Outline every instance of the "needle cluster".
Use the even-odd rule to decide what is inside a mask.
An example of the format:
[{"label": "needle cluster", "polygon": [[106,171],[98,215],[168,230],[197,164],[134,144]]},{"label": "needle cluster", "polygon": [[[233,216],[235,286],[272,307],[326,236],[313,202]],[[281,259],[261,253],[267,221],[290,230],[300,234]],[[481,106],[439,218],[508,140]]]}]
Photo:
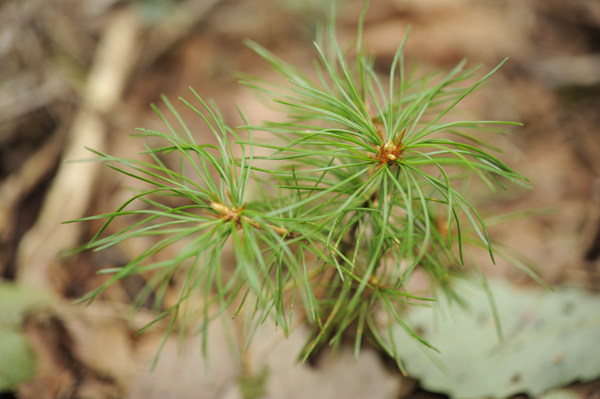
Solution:
[{"label": "needle cluster", "polygon": [[[199,333],[206,333],[209,321],[221,316],[227,326],[232,318],[244,316],[244,348],[263,321],[270,316],[287,335],[295,322],[307,320],[313,331],[300,357],[304,358],[324,344],[339,346],[343,337],[353,337],[356,356],[365,339],[387,352],[401,364],[390,330],[397,322],[425,345],[433,347],[404,323],[400,312],[406,304],[431,306],[436,298],[414,295],[406,287],[417,268],[428,276],[433,290],[456,298],[451,276],[464,270],[467,247],[485,249],[493,261],[495,253],[483,219],[456,186],[473,175],[493,190],[510,182],[527,186],[527,180],[489,152],[493,149],[477,136],[480,132],[497,130],[489,126],[520,124],[510,121],[449,121],[443,117],[498,70],[504,62],[476,81],[477,66],[466,69],[464,60],[448,73],[419,76],[406,73],[403,51],[409,32],[395,54],[388,77],[380,77],[375,71],[375,59],[364,52],[361,42],[363,14],[354,48],[343,52],[336,39],[333,22],[318,37],[314,80],[252,41],[247,43],[285,79],[285,85],[247,76],[241,82],[276,102],[287,117],[284,122],[267,122],[233,128],[227,125],[216,106],[207,103],[192,89],[197,106],[181,98],[183,103],[201,116],[218,144],[199,144],[170,101],[163,99],[179,126],[174,126],[154,107],[167,129],[166,133],[141,128],[138,136],[164,139],[165,146],[144,150],[152,162],[118,158],[92,151],[112,168],[152,187],[138,191],[116,211],[80,220],[107,219],[102,228],[85,248],[100,250],[139,236],[157,236],[155,243],[122,268],[106,270],[112,277],[84,299],[93,299],[111,284],[132,274],[149,273],[148,283],[136,302],[141,304],[153,293],[160,319],[170,318],[169,330],[189,322],[180,313],[193,304]],[[174,151],[195,171],[193,177],[167,167],[161,158]],[[137,221],[122,231],[103,236],[114,218],[137,216]],[[182,282],[178,300],[166,307],[162,298],[175,276]],[[184,243],[172,259],[157,260],[156,254],[176,243]],[[232,248],[236,263],[233,268],[221,263],[221,255],[227,244]],[[161,202],[162,195],[183,198],[187,204],[174,207]],[[134,200],[146,203],[142,209],[128,210]],[[229,329],[233,346],[240,343]],[[516,264],[537,278],[524,264]]]}]

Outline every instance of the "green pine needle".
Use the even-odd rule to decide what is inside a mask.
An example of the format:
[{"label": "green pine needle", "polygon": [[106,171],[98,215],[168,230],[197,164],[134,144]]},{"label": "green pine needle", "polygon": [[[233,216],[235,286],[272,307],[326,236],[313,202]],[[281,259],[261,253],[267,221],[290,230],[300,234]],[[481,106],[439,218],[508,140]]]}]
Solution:
[{"label": "green pine needle", "polygon": [[[287,335],[297,322],[305,319],[313,326],[312,334],[300,356],[304,359],[324,344],[338,346],[345,331],[353,328],[355,357],[365,339],[378,346],[398,361],[402,351],[375,321],[372,313],[383,310],[391,323],[400,323],[410,335],[432,349],[436,349],[401,320],[405,305],[433,306],[436,299],[409,294],[406,288],[415,270],[422,269],[429,277],[433,287],[454,298],[452,276],[464,272],[466,247],[484,249],[494,262],[494,247],[482,218],[457,186],[472,174],[493,190],[513,184],[528,186],[527,180],[489,152],[497,149],[478,136],[478,132],[498,132],[498,126],[521,124],[501,121],[443,121],[443,117],[498,70],[505,60],[474,84],[464,86],[478,67],[464,70],[465,60],[448,73],[415,77],[405,71],[404,50],[409,30],[395,55],[387,82],[375,72],[374,59],[361,44],[363,13],[353,58],[341,51],[331,25],[328,40],[315,42],[317,82],[251,40],[246,43],[288,81],[286,86],[245,75],[241,83],[269,98],[287,117],[286,121],[250,125],[239,108],[244,125],[235,129],[227,125],[215,104],[203,100],[192,88],[195,102],[181,102],[202,117],[217,144],[198,144],[174,105],[163,95],[162,99],[180,127],[176,127],[153,105],[167,132],[140,129],[137,136],[161,139],[164,146],[144,150],[149,162],[117,158],[92,150],[98,159],[117,171],[138,180],[144,186],[114,212],[83,218],[76,221],[105,220],[104,225],[83,249],[102,250],[138,237],[157,236],[153,244],[122,268],[106,270],[112,277],[81,300],[92,300],[113,283],[137,273],[152,274],[135,303],[139,305],[152,297],[159,316],[142,331],[167,318],[167,331],[189,327],[204,335],[204,349],[208,322],[220,316],[243,320],[247,346],[259,325],[269,316]],[[544,284],[524,260],[502,247],[498,256],[509,260],[540,283]],[[180,282],[180,293],[175,304],[166,305],[162,302],[173,278]],[[169,169],[163,158],[177,154],[181,157],[180,171]],[[236,265],[221,265],[221,254],[230,245]],[[127,218],[129,227],[115,232],[112,226],[116,218]],[[156,255],[177,245],[170,260]],[[179,198],[178,206],[164,200],[165,196]],[[184,176],[185,166],[195,174]],[[238,350],[232,338],[232,350]]]}]

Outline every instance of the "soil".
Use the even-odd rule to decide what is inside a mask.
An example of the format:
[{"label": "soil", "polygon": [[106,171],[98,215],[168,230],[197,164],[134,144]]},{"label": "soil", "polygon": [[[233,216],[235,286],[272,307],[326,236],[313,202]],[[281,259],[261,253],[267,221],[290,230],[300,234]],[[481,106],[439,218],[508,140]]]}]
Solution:
[{"label": "soil", "polygon": [[[142,240],[98,252],[86,252],[61,259],[61,252],[88,242],[101,225],[98,221],[61,226],[62,221],[114,211],[128,196],[128,180],[99,164],[66,164],[65,160],[91,157],[82,147],[89,146],[119,157],[137,158],[144,141],[130,137],[136,127],[163,130],[159,119],[149,107],[150,102],[165,110],[161,92],[174,102],[177,97],[194,98],[188,87],[194,88],[201,97],[214,99],[231,125],[241,124],[234,107],[237,103],[254,123],[273,118],[273,111],[263,106],[233,77],[237,71],[274,78],[266,62],[242,43],[246,38],[252,39],[303,70],[310,71],[316,54],[312,43],[316,26],[327,17],[329,8],[318,1],[272,0],[161,0],[138,2],[123,0],[7,0],[0,3],[0,278],[53,292],[58,304],[50,313],[34,315],[23,326],[42,364],[32,382],[21,385],[13,395],[22,398],[147,398],[169,390],[167,384],[151,395],[153,379],[147,368],[162,336],[161,329],[138,337],[134,333],[150,316],[151,297],[141,314],[131,319],[123,309],[146,283],[140,275],[110,287],[90,308],[73,307],[68,304],[103,283],[107,277],[96,273],[101,269],[122,266],[149,244]],[[490,230],[493,237],[539,264],[537,271],[550,285],[570,285],[600,291],[600,3],[592,0],[378,0],[371,3],[364,27],[365,46],[377,56],[375,70],[385,72],[409,24],[413,29],[405,51],[407,60],[425,70],[450,69],[464,58],[489,70],[507,57],[511,57],[483,89],[461,103],[460,110],[473,119],[520,121],[525,126],[512,128],[508,136],[491,137],[507,164],[531,180],[533,190],[519,188],[491,193],[474,186],[468,195],[487,216],[533,209],[536,215],[493,226]],[[372,397],[429,398],[440,396],[419,389],[417,384],[392,371],[374,350],[351,373],[377,368],[381,381]],[[221,372],[220,379],[202,381],[203,397],[241,397],[236,384],[239,372],[232,360],[220,360],[212,366]],[[363,1],[338,1],[337,28],[341,42],[354,38]],[[176,341],[169,341],[161,373],[167,381],[182,372],[182,367],[203,368],[199,359],[178,360]],[[536,284],[508,263],[481,261],[487,275],[506,278],[517,284]],[[213,140],[196,114],[176,105],[200,142]],[[177,397],[198,397],[194,374],[180,378]],[[319,384],[317,376],[303,364],[300,390]],[[319,367],[333,379],[345,375],[339,364]],[[227,344],[214,340],[216,357],[228,356]],[[283,368],[284,359],[295,359],[283,349],[271,365]],[[584,397],[588,385],[577,385],[573,391]],[[276,334],[265,332],[262,342],[278,339]],[[177,285],[173,284],[165,298],[176,295]]]}]

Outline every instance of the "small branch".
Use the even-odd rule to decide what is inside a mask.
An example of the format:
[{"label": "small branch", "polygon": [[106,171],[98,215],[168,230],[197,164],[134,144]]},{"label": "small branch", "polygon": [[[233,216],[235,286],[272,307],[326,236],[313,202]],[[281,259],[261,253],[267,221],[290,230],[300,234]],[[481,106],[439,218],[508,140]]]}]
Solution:
[{"label": "small branch", "polygon": [[[240,208],[230,208],[225,205],[218,203],[211,203],[211,208],[221,215],[221,217],[228,221],[234,221],[239,227],[240,221],[240,217],[239,213],[245,209],[245,204]],[[277,234],[286,239],[290,239],[297,238],[299,235],[291,230],[268,224],[264,224],[271,229]],[[242,216],[243,220],[251,226],[257,229],[264,230],[263,226],[264,225],[246,216]]]},{"label": "small branch", "polygon": [[[298,237],[298,233],[296,233],[288,229],[283,228],[268,224],[265,224],[276,233],[286,239],[292,239]],[[263,229],[262,225],[258,222],[250,218],[243,216],[244,221],[251,225],[253,227],[259,229]]]}]

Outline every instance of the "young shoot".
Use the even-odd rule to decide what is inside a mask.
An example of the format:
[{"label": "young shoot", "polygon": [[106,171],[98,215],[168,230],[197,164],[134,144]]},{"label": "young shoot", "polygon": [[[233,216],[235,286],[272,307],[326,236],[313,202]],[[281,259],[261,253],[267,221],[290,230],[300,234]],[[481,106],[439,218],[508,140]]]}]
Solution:
[{"label": "young shoot", "polygon": [[[453,277],[466,273],[465,264],[473,263],[467,248],[484,249],[494,262],[494,247],[482,217],[459,189],[464,180],[475,176],[491,189],[513,183],[527,186],[527,180],[496,157],[477,133],[502,125],[521,125],[512,121],[462,121],[446,118],[460,102],[494,74],[506,60],[476,80],[478,66],[465,69],[465,60],[445,74],[415,76],[407,73],[403,51],[409,31],[396,52],[388,76],[382,77],[375,72],[375,58],[362,47],[362,16],[354,49],[343,51],[337,43],[333,21],[316,43],[315,80],[254,42],[246,42],[286,80],[285,85],[247,76],[240,82],[272,100],[287,117],[285,121],[250,124],[240,109],[243,126],[230,128],[215,105],[204,100],[192,89],[193,101],[180,100],[204,119],[204,129],[214,135],[213,143],[200,143],[167,98],[162,98],[177,124],[172,123],[155,107],[167,130],[161,132],[141,128],[137,136],[163,139],[165,145],[143,151],[148,161],[116,158],[91,149],[108,166],[141,182],[143,186],[114,212],[76,220],[106,220],[84,249],[101,250],[139,236],[154,236],[153,244],[123,267],[103,271],[111,277],[82,300],[92,300],[112,284],[133,274],[148,273],[147,284],[136,301],[138,305],[153,297],[158,320],[169,319],[168,331],[192,327],[205,336],[209,322],[221,316],[229,329],[232,317],[239,319],[243,336],[229,339],[234,346],[241,341],[244,350],[260,324],[270,317],[286,335],[301,322],[309,324],[312,333],[299,358],[304,359],[324,345],[340,346],[343,337],[353,339],[356,357],[365,341],[376,346],[400,362],[402,349],[396,347],[389,331],[396,322],[427,347],[434,348],[402,321],[404,305],[435,306],[435,291],[461,301],[460,293],[454,290]],[[417,270],[428,276],[433,294],[424,296],[409,292],[409,282]],[[175,278],[180,288],[178,298],[164,305],[165,292]],[[178,153],[185,166],[173,171],[164,160],[168,153]],[[114,219],[135,217],[124,230],[113,232],[110,228]],[[223,251],[232,251],[236,264],[222,264]],[[177,244],[172,258],[156,255]],[[540,280],[523,262],[516,263],[534,278]],[[143,206],[129,207],[133,202],[143,202]]]}]

